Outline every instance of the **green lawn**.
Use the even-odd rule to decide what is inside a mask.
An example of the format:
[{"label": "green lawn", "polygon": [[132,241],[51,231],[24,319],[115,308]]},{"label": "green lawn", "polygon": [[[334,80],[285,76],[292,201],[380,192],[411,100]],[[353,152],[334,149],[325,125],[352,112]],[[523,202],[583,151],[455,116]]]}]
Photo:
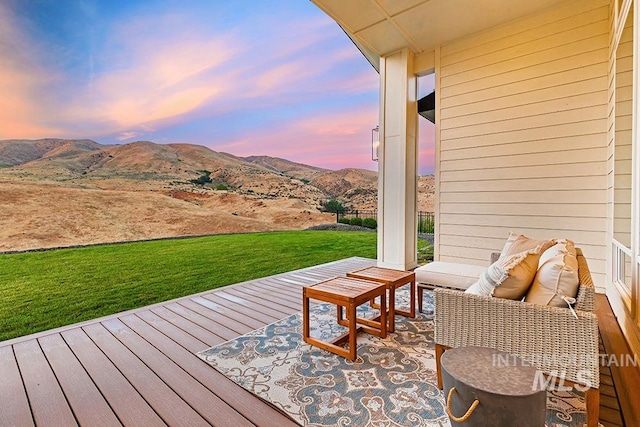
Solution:
[{"label": "green lawn", "polygon": [[56,327],[103,316],[231,284],[353,256],[376,258],[376,234],[364,232],[296,231],[286,232],[212,236],[208,237],[131,243],[28,253],[0,255],[0,341]]}]

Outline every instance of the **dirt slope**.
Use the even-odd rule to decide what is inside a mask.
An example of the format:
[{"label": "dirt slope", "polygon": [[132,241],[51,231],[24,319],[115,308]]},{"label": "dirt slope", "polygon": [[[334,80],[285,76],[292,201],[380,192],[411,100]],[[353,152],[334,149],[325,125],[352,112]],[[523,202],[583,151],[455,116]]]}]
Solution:
[{"label": "dirt slope", "polygon": [[196,197],[189,193],[185,196],[172,197],[159,192],[99,190],[71,188],[50,184],[0,182],[0,250],[14,250],[164,237],[216,233],[301,229],[314,225],[332,221],[333,215],[311,210],[303,202],[296,200],[256,200],[241,195],[224,192]]},{"label": "dirt slope", "polygon": [[[35,141],[23,140],[0,141],[0,250],[21,249],[199,234],[292,229],[300,229],[334,220],[333,215],[320,213],[322,203],[336,197],[347,207],[355,209],[377,209],[377,173],[369,170],[347,169],[333,171],[266,156],[240,157],[214,151],[204,146],[185,144],[156,144],[147,140],[109,147],[89,140],[44,139]],[[433,210],[433,176],[420,178],[419,210]],[[204,178],[211,182],[202,185],[193,184],[193,180]]]}]

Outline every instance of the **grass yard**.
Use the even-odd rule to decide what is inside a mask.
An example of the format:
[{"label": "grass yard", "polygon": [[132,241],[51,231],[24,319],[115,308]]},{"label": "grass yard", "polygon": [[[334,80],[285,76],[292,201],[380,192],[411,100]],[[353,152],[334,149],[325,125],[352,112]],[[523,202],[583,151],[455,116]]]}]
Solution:
[{"label": "grass yard", "polygon": [[87,320],[232,284],[354,256],[376,258],[376,234],[363,232],[310,231],[284,232],[227,235],[171,240],[141,242],[27,253],[0,255],[0,341],[40,331]]}]

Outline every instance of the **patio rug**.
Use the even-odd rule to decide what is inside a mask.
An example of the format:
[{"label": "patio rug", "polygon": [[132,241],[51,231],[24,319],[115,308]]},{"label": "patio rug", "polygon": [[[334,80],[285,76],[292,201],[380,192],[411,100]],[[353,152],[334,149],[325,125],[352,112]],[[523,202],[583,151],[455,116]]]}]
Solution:
[{"label": "patio rug", "polygon": [[[433,306],[430,294],[425,293],[425,312],[412,319],[396,316],[396,331],[383,339],[364,333],[358,335],[357,359],[353,362],[305,343],[302,338],[302,314],[298,313],[225,343],[200,352],[198,356],[236,383],[280,410],[302,426],[451,426],[445,411],[444,395],[436,386],[435,359],[432,316]],[[586,421],[583,396],[571,392],[548,391],[546,427],[583,426]],[[311,310],[312,335],[324,340],[341,335],[347,329],[335,323],[335,305],[321,304]],[[378,313],[367,305],[359,309],[359,316],[372,317]],[[397,294],[398,304],[406,303],[409,291],[402,289]]]}]

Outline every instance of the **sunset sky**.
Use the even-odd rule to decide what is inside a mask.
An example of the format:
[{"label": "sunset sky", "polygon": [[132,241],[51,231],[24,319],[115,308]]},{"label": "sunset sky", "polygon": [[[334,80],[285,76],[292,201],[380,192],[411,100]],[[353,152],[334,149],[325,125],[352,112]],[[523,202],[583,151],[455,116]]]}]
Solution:
[{"label": "sunset sky", "polygon": [[[0,139],[89,138],[106,145],[147,139],[159,143],[193,143],[241,156],[267,155],[332,169],[355,167],[375,170],[378,164],[370,160],[371,129],[378,123],[378,74],[337,25],[308,0],[191,0],[187,2],[175,0],[0,0]],[[420,173],[433,172],[433,126],[421,118]],[[424,95],[432,90],[432,80],[424,79],[420,92]]]}]

